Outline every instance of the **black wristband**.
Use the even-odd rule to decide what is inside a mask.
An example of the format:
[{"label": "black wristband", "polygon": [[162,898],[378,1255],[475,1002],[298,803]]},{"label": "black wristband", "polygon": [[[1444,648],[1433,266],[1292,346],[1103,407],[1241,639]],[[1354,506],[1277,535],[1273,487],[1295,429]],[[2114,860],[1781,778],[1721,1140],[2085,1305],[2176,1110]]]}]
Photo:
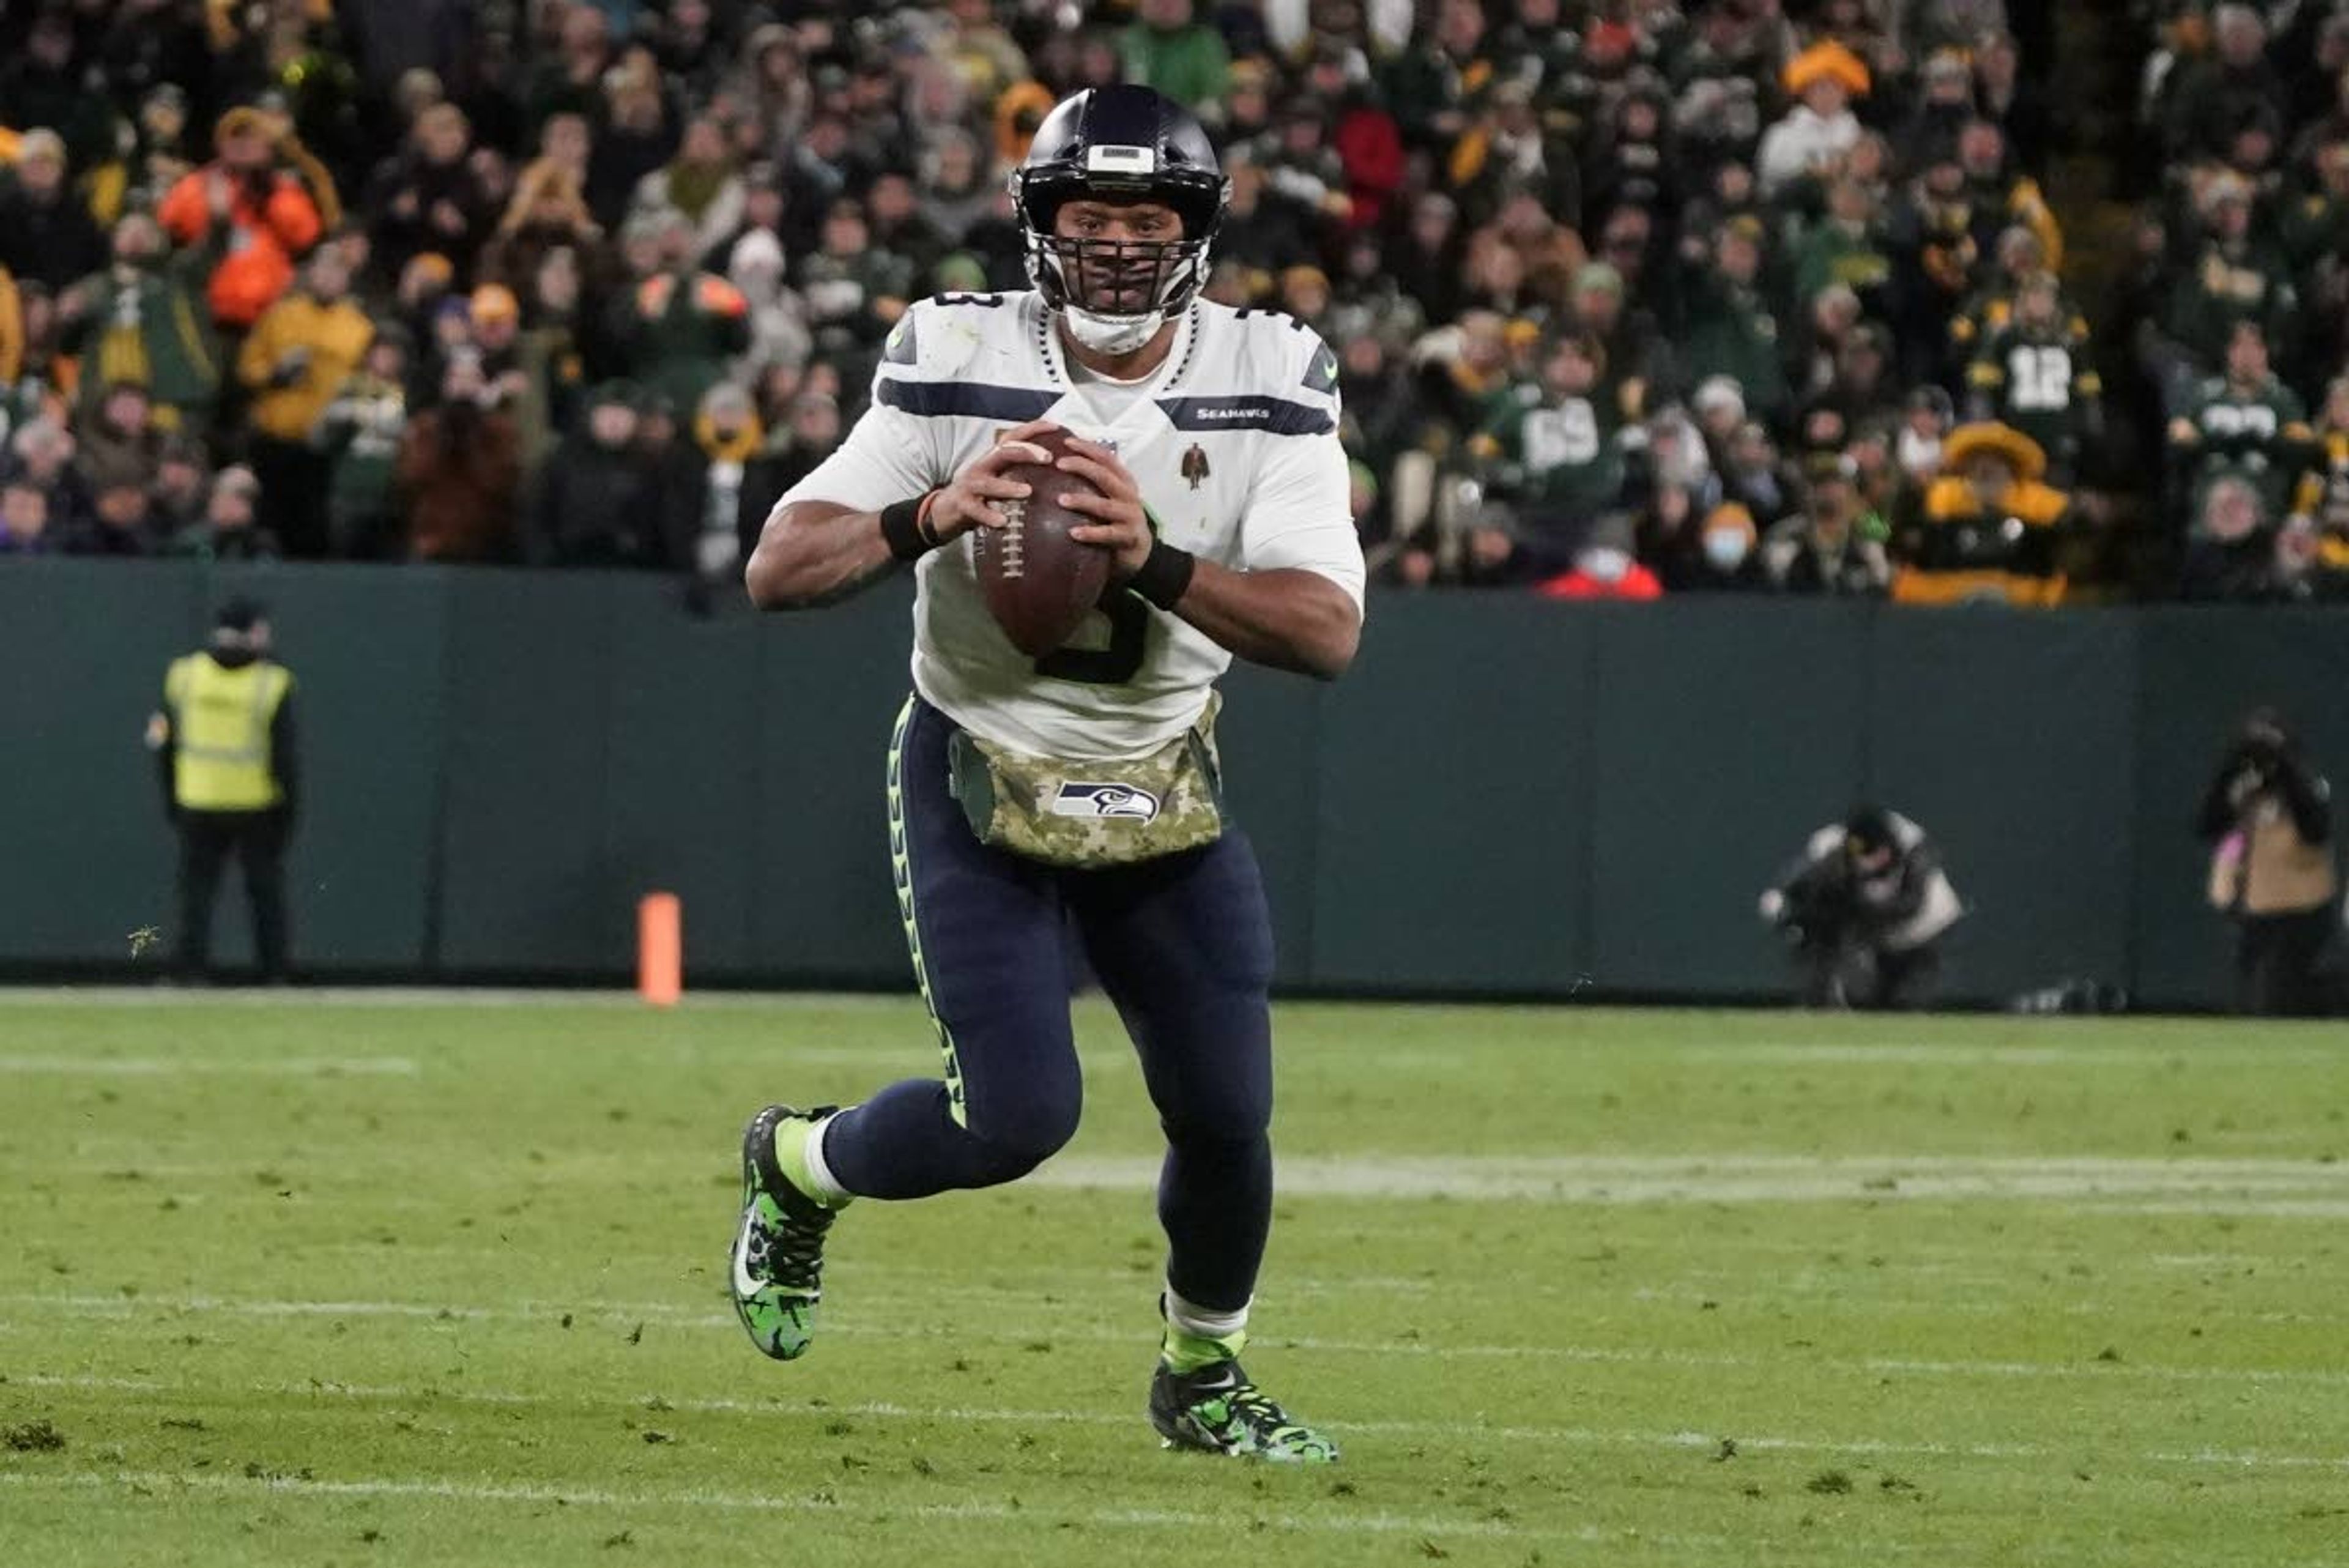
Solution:
[{"label": "black wristband", "polygon": [[1126,587],[1159,609],[1172,612],[1189,587],[1197,563],[1195,555],[1154,538],[1147,556],[1128,580]]},{"label": "black wristband", "polygon": [[922,527],[921,513],[929,495],[926,494],[895,503],[881,509],[878,514],[881,532],[892,556],[899,561],[911,562],[935,547],[935,543]]}]

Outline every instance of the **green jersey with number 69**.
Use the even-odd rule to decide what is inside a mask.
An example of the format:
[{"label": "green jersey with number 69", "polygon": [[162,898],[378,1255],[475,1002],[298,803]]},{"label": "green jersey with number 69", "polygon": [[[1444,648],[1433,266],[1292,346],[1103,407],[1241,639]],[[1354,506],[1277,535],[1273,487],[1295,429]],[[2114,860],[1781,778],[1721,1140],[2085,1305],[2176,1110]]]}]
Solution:
[{"label": "green jersey with number 69", "polygon": [[1472,439],[1471,452],[1492,463],[1494,491],[1520,507],[1548,516],[1583,518],[1617,504],[1627,476],[1619,421],[1603,391],[1595,386],[1585,394],[1553,393],[1532,380],[1514,387],[1499,402],[1485,428]]},{"label": "green jersey with number 69", "polygon": [[[1116,451],[1165,541],[1231,570],[1308,569],[1338,583],[1361,606],[1365,566],[1351,515],[1350,470],[1338,434],[1337,358],[1316,334],[1287,316],[1193,301],[1176,322],[1171,352],[1153,375],[1127,383],[1092,374],[1068,358],[1040,295],[1025,291],[998,295],[946,295],[913,305],[889,337],[869,406],[841,447],[777,503],[823,501],[871,511],[944,485],[1014,425],[1045,418]],[[1232,654],[1194,627],[1129,593],[1113,594],[1062,649],[1039,660],[1019,654],[986,608],[966,535],[919,560],[912,677],[920,696],[979,738],[1030,754],[1089,761],[1146,755],[1195,724]]]}]

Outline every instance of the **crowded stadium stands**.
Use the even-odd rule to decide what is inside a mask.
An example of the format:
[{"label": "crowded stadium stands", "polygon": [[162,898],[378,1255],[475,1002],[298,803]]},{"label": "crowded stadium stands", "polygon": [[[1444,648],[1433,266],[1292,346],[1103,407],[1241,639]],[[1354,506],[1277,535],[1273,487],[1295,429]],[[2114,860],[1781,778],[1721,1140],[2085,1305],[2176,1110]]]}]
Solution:
[{"label": "crowded stadium stands", "polygon": [[1767,591],[2041,607],[2109,597],[2349,599],[2349,10],[2324,4],[2083,5],[2110,103],[2057,92],[2062,8],[1977,0],[950,0],[925,5],[458,0],[52,0],[0,16],[0,552],[635,566],[727,582],[774,497],[829,452],[861,406],[885,334],[911,299],[1027,286],[1003,175],[1056,97],[1112,79],[1141,79],[1195,107],[1216,130],[1232,184],[1209,296],[1296,316],[1339,351],[1359,526],[1381,583],[1519,587],[1577,599]]}]

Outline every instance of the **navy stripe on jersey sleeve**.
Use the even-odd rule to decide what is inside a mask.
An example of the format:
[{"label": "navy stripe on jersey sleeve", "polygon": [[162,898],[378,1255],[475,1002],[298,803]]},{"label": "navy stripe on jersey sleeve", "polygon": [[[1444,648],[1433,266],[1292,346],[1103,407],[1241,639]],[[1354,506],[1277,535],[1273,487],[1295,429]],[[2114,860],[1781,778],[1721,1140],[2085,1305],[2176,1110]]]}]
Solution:
[{"label": "navy stripe on jersey sleeve", "polygon": [[918,417],[962,417],[1019,423],[1040,418],[1060,401],[1063,394],[1053,389],[1009,387],[968,381],[918,381],[884,376],[879,381],[876,396],[879,402]]}]

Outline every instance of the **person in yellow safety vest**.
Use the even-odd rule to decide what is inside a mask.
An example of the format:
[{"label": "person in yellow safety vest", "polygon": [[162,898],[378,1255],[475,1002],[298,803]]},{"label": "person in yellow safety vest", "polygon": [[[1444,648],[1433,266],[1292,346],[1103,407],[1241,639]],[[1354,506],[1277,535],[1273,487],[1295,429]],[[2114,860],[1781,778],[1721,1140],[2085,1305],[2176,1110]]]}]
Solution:
[{"label": "person in yellow safety vest", "polygon": [[261,605],[238,597],[221,607],[207,648],[174,660],[166,672],[162,707],[150,718],[146,740],[158,757],[167,815],[180,834],[178,963],[181,978],[199,982],[212,979],[210,938],[212,908],[229,858],[241,860],[252,914],[254,952],[261,980],[285,979],[289,953],[283,855],[296,815],[298,774],[291,672],[270,658],[270,627]]}]

